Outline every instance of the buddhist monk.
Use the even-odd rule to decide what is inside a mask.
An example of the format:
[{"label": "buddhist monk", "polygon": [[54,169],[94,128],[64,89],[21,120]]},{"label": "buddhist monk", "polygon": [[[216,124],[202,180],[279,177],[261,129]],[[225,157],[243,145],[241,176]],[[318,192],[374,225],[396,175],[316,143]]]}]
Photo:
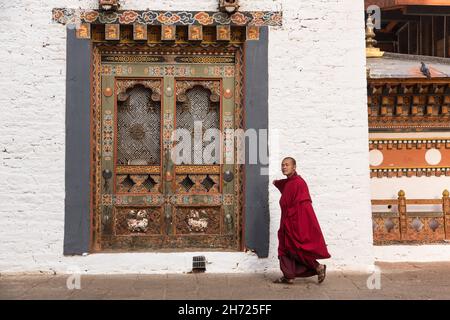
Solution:
[{"label": "buddhist monk", "polygon": [[280,266],[283,276],[273,282],[280,283],[293,284],[295,277],[309,277],[317,275],[319,284],[324,281],[326,274],[326,265],[321,264],[315,259],[325,259],[330,258],[324,238],[313,208],[307,184],[303,179],[296,171],[296,160],[290,157],[283,159],[281,168],[283,174],[288,178],[279,180],[274,180],[273,184],[280,190],[281,194],[280,204],[282,213],[278,235],[279,244],[278,249],[278,257],[280,262]]}]

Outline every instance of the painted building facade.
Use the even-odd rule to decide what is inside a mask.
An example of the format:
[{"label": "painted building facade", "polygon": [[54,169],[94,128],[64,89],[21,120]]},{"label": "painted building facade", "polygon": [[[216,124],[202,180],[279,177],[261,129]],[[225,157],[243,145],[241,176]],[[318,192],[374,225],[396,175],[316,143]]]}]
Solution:
[{"label": "painted building facade", "polygon": [[[314,206],[332,257],[327,264],[333,268],[365,269],[377,260],[443,260],[445,244],[426,246],[374,246],[371,199],[395,199],[399,186],[380,187],[386,194],[378,193],[377,184],[395,180],[386,178],[375,179],[369,161],[374,161],[367,144],[380,134],[369,132],[363,1],[240,1],[239,11],[230,16],[218,11],[218,1],[121,1],[120,14],[106,14],[100,10],[98,0],[3,3],[1,31],[4,44],[1,81],[7,90],[0,94],[2,113],[1,123],[2,187],[0,270],[4,272],[69,272],[74,269],[90,273],[158,273],[191,271],[193,256],[205,255],[207,272],[260,272],[278,269],[277,234],[280,215],[278,191],[269,182],[282,177],[279,170],[281,159],[288,155],[297,158],[299,172],[309,184]],[[196,166],[173,162],[167,155],[173,130],[179,128],[194,132],[195,119],[208,120],[206,129],[242,129],[267,130],[268,136],[258,137],[269,150],[269,158],[259,157],[256,164],[219,163],[212,158],[208,164]],[[441,176],[426,179],[437,190],[446,187]],[[438,197],[442,194],[418,195],[402,185],[407,197]],[[234,147],[221,149],[221,155],[229,156]],[[440,131],[439,143],[446,145],[445,135]],[[68,27],[69,22],[78,23],[76,29]],[[420,139],[438,138],[420,135]],[[427,157],[436,162],[436,154]]]}]

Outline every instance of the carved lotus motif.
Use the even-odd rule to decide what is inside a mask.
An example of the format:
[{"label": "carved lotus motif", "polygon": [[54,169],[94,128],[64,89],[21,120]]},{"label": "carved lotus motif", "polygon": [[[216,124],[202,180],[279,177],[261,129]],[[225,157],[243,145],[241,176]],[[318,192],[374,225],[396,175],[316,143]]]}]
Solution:
[{"label": "carved lotus motif", "polygon": [[200,210],[200,212],[197,210],[190,210],[190,212],[186,217],[189,230],[195,232],[205,232],[208,226],[208,219],[206,218],[200,218],[200,213],[202,216],[206,216],[207,214],[205,210]]},{"label": "carved lotus motif", "polygon": [[128,230],[131,232],[146,232],[148,228],[148,214],[146,210],[140,210],[138,211],[134,210],[130,210],[128,214],[127,224],[128,226]]}]

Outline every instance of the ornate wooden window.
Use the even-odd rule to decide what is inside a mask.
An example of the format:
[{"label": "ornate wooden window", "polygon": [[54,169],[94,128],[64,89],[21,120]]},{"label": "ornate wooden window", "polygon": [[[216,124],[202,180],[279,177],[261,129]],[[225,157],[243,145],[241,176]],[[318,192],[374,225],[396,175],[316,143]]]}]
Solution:
[{"label": "ornate wooden window", "polygon": [[[267,127],[267,28],[261,28],[261,41],[243,41],[260,39],[258,26],[281,24],[281,13],[238,13],[233,23],[223,25],[222,15],[217,13],[204,13],[192,15],[202,19],[202,42],[188,43],[194,27],[184,20],[173,29],[176,33],[175,40],[162,41],[162,27],[159,22],[136,25],[122,19],[130,17],[130,11],[122,12],[116,21],[109,20],[105,23],[106,13],[93,10],[82,12],[80,30],[68,29],[67,78],[74,81],[67,81],[66,193],[64,254],[118,250],[150,250],[175,248],[237,250],[243,250],[244,182],[244,165],[225,164],[214,161],[201,164],[173,164],[168,153],[172,143],[169,138],[177,125],[177,105],[180,100],[175,93],[176,84],[185,81],[212,81],[220,83],[220,96],[217,102],[210,87],[193,86],[185,97],[201,109],[208,97],[208,119],[201,115],[190,120],[201,118],[208,121],[207,128],[244,129],[243,100],[244,45],[249,58],[244,61],[248,76],[245,87],[248,107],[247,126],[252,127]],[[245,226],[245,246],[254,250],[261,257],[268,257],[269,218],[266,189],[255,187],[269,183],[267,177],[260,174],[261,164],[251,166],[246,175],[246,218],[254,222]],[[69,24],[77,11],[56,8],[53,12],[54,21]],[[150,81],[160,81],[160,101],[154,97],[159,87],[145,85]],[[114,28],[115,42],[109,42],[104,32]],[[218,155],[222,160],[232,146],[222,146]],[[119,93],[119,87],[127,82],[136,82]],[[147,17],[152,11],[138,12],[139,17]],[[214,19],[213,26],[209,24],[208,16]],[[158,138],[161,146],[158,154]],[[160,114],[159,131],[157,120]],[[183,11],[178,14],[191,15]]]},{"label": "ornate wooden window", "polygon": [[[191,249],[211,248],[233,250],[241,250],[243,187],[243,165],[222,161],[229,151],[236,153],[217,139],[202,139],[200,148],[195,146],[196,122],[201,124],[200,133],[204,134],[207,130],[243,129],[242,88],[242,46],[225,44],[212,46],[146,46],[129,48],[125,45],[98,44],[94,48],[94,82],[95,110],[93,135],[96,139],[93,148],[95,179],[93,223],[94,227],[94,250],[148,250],[184,248]],[[192,142],[189,149],[191,161],[177,163],[172,157],[172,150],[177,142],[172,140],[175,128],[185,130]],[[208,159],[204,157],[211,143],[219,146]]]}]

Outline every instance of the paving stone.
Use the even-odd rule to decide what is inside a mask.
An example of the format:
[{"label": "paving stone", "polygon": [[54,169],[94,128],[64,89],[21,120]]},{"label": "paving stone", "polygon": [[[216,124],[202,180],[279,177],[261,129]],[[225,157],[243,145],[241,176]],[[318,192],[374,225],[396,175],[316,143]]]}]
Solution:
[{"label": "paving stone", "polygon": [[205,300],[213,299],[238,300],[254,299],[259,300],[272,299],[276,300],[327,299],[345,300],[350,299],[450,299],[450,263],[432,263],[428,264],[404,263],[388,264],[384,263],[380,265],[381,273],[381,290],[370,290],[367,285],[368,274],[337,271],[328,273],[324,283],[318,285],[316,277],[296,279],[293,285],[277,284],[271,282],[281,275],[277,273],[255,274],[214,274],[210,273],[198,274],[132,275],[82,275],[80,279],[81,289],[69,290],[67,286],[68,275],[0,275],[0,299],[7,299],[158,299]]}]

